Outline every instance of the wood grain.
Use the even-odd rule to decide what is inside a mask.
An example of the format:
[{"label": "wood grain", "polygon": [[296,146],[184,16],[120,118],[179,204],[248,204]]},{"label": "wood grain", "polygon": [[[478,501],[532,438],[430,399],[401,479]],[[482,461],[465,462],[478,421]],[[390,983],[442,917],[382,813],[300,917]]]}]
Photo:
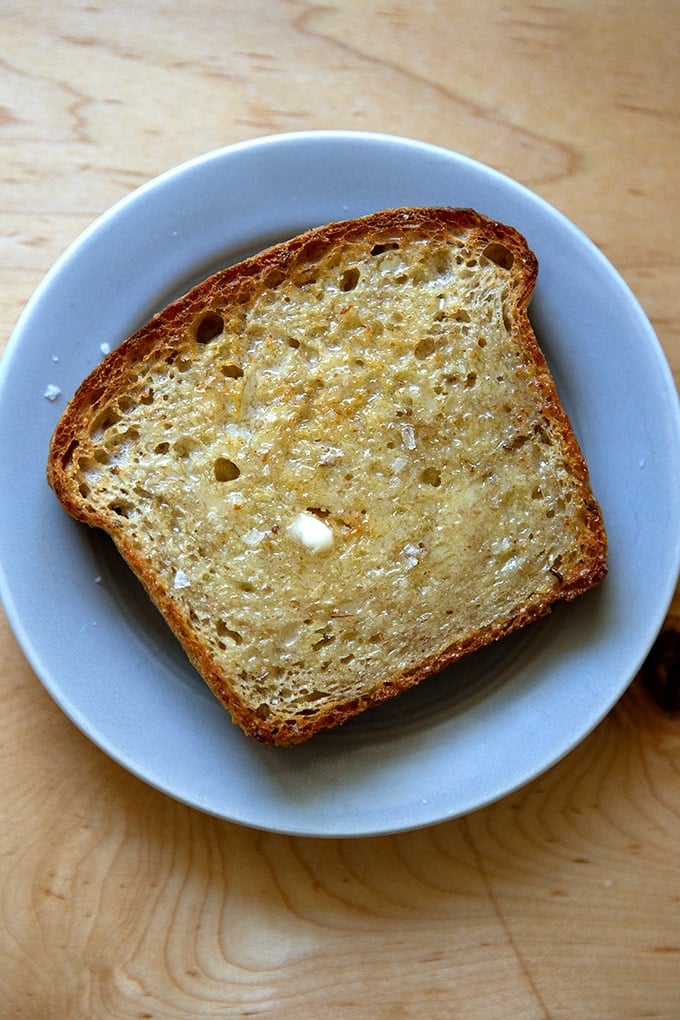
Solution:
[{"label": "wood grain", "polygon": [[[10,1020],[322,1016],[332,1018],[482,1017],[486,1020],[676,1020],[680,1015],[680,717],[658,705],[658,686],[638,679],[599,727],[572,753],[538,780],[482,811],[426,830],[386,838],[324,841],[259,833],[202,815],[144,785],[100,752],[69,722],[37,682],[3,616],[0,620],[0,695],[3,723],[0,745],[0,1017]],[[680,6],[666,2],[454,2],[313,4],[287,0],[114,3],[5,0],[0,15],[0,349],[44,272],[92,219],[145,180],[203,151],[264,133],[325,127],[373,130],[408,135],[458,150],[512,175],[556,205],[594,239],[633,287],[680,379],[677,285]],[[668,630],[680,632],[680,602],[669,613]],[[666,683],[678,683],[677,659]]]}]

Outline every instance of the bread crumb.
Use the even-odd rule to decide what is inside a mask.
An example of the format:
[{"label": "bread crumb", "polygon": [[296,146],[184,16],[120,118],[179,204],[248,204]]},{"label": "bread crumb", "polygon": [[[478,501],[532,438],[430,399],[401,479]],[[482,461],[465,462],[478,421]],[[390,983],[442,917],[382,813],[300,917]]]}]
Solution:
[{"label": "bread crumb", "polygon": [[46,388],[44,392],[44,396],[48,401],[54,402],[61,394],[61,389],[57,386],[53,384],[49,384]]}]

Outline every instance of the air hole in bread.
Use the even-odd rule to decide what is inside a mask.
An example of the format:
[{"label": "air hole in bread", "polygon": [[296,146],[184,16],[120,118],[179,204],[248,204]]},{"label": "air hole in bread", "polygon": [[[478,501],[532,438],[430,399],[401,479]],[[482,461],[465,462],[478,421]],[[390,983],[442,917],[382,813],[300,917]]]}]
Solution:
[{"label": "air hole in bread", "polygon": [[540,442],[544,445],[548,446],[552,446],[552,439],[544,428],[544,427],[540,425],[536,425],[534,430]]},{"label": "air hole in bread", "polygon": [[242,635],[237,631],[227,626],[227,624],[222,620],[218,620],[216,627],[216,631],[219,637],[224,638],[224,637],[228,638],[236,644],[241,645],[243,641]]},{"label": "air hole in bread", "polygon": [[227,458],[223,457],[218,457],[214,463],[214,471],[215,479],[220,482],[225,482],[232,481],[239,477],[240,473],[240,469],[234,462]]},{"label": "air hole in bread", "polygon": [[212,309],[203,315],[196,327],[195,338],[198,343],[207,343],[214,339],[222,333],[224,328],[224,321],[222,315]]},{"label": "air hole in bread", "polygon": [[476,372],[469,372],[466,377],[464,384],[465,388],[471,388],[475,386],[477,381],[477,376]]},{"label": "air hole in bread", "polygon": [[336,639],[333,635],[324,633],[319,640],[312,644],[312,648],[314,651],[318,651],[324,647],[332,643]]},{"label": "air hole in bread", "polygon": [[79,445],[79,440],[73,440],[67,448],[63,455],[62,460],[62,465],[63,469],[66,469],[72,461],[73,455],[76,449]]},{"label": "air hole in bread", "polygon": [[266,272],[264,279],[265,286],[271,289],[274,289],[280,285],[286,277],[285,271],[279,267],[275,267]]},{"label": "air hole in bread", "polygon": [[220,372],[227,378],[237,379],[243,377],[243,370],[239,365],[232,363],[221,366]]},{"label": "air hole in bread", "polygon": [[528,437],[525,435],[520,434],[507,441],[502,444],[504,449],[508,451],[512,451],[520,449],[527,441]]},{"label": "air hole in bread", "polygon": [[360,277],[360,273],[358,267],[351,267],[343,272],[340,282],[340,289],[344,292],[348,292],[354,290],[358,284]]},{"label": "air hole in bread", "polygon": [[189,457],[196,447],[196,442],[188,437],[182,437],[174,442],[173,447],[173,451],[181,458],[185,458]]},{"label": "air hole in bread", "polygon": [[420,340],[416,345],[414,352],[415,357],[420,360],[423,360],[430,356],[435,350],[435,344],[433,338],[427,337]]},{"label": "air hole in bread", "polygon": [[121,415],[111,408],[106,408],[94,419],[90,428],[90,434],[92,438],[100,438],[103,433],[121,420]]},{"label": "air hole in bread", "polygon": [[378,243],[373,246],[370,253],[373,257],[379,255],[389,250],[394,250],[399,248],[399,243],[395,241]]},{"label": "air hole in bread", "polygon": [[110,508],[115,514],[121,517],[129,518],[131,513],[132,509],[131,505],[121,502],[117,502],[119,503],[112,504]]},{"label": "air hole in bread", "polygon": [[178,351],[173,351],[166,359],[168,366],[175,369],[181,373],[189,370],[192,364],[191,359],[183,355]]},{"label": "air hole in bread", "polygon": [[168,453],[170,446],[169,442],[165,442],[158,443],[154,449],[154,454],[162,455]]},{"label": "air hole in bread", "polygon": [[135,401],[130,395],[121,395],[117,401],[117,406],[118,410],[121,414],[125,414],[130,411],[135,407]]},{"label": "air hole in bread", "polygon": [[492,242],[486,246],[482,254],[488,259],[493,262],[501,268],[508,270],[512,268],[514,258],[512,252],[504,245],[497,242]]},{"label": "air hole in bread", "polygon": [[290,336],[286,338],[287,345],[293,349],[298,349],[300,346],[300,342],[294,337]]},{"label": "air hole in bread", "polygon": [[435,487],[439,487],[441,484],[441,476],[439,471],[434,467],[431,466],[426,468],[421,472],[420,481],[425,484]]},{"label": "air hole in bread", "polygon": [[[314,689],[309,691],[307,695],[307,699],[311,701],[318,701],[323,699],[327,697],[327,693],[319,690]],[[324,662],[324,666],[327,668],[329,664]],[[314,711],[310,709],[308,712]]]}]

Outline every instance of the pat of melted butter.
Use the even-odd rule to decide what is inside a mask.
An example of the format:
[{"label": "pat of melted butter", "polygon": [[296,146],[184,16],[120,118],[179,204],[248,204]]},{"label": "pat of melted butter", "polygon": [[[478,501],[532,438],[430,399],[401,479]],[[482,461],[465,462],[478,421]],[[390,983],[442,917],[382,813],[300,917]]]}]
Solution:
[{"label": "pat of melted butter", "polygon": [[288,534],[312,553],[327,551],[333,546],[333,531],[324,521],[309,513],[303,512],[298,514],[291,524],[287,528]]}]

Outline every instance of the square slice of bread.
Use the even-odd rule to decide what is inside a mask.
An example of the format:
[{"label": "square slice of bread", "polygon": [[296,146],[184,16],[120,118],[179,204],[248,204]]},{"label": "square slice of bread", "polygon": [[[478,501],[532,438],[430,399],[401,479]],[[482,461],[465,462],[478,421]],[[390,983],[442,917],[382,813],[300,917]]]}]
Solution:
[{"label": "square slice of bread", "polygon": [[49,451],[48,480],[65,509],[76,519],[108,532],[217,698],[246,733],[267,744],[294,745],[400,693],[456,659],[523,626],[594,586],[606,574],[606,535],[581,452],[526,313],[537,275],[537,260],[518,231],[468,209],[401,208],[316,229],[215,274],[164,310],[109,355],[81,385],[59,421]]}]

